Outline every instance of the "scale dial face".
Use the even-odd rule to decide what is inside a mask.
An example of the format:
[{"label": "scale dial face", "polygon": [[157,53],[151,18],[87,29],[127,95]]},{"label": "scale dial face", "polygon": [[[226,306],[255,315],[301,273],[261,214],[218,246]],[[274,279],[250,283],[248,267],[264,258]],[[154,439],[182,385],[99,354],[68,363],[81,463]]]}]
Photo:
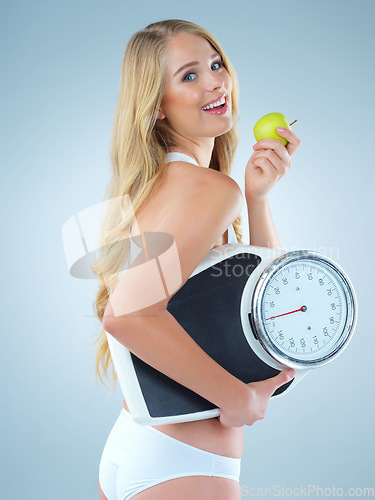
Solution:
[{"label": "scale dial face", "polygon": [[257,338],[270,355],[282,363],[297,368],[319,366],[329,362],[340,353],[347,344],[355,326],[357,306],[354,290],[348,278],[339,266],[323,255],[310,251],[303,250],[290,252],[275,260],[261,275],[254,290],[252,306],[253,325]]}]

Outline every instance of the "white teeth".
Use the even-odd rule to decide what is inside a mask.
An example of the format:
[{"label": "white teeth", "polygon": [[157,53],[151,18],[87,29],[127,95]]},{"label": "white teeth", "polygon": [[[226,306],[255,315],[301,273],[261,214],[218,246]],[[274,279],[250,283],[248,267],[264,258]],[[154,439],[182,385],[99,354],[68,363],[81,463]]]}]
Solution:
[{"label": "white teeth", "polygon": [[211,108],[219,106],[225,103],[225,94],[220,100],[207,106],[202,107],[201,109],[204,110],[213,109]]}]

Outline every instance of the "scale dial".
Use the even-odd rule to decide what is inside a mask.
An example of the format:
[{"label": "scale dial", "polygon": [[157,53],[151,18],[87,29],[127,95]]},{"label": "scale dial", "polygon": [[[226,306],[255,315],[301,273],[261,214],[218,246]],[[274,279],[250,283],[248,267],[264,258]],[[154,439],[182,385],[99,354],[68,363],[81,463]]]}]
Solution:
[{"label": "scale dial", "polygon": [[255,335],[267,352],[278,361],[294,368],[320,366],[330,361],[340,353],[347,344],[354,330],[357,313],[357,305],[354,290],[347,276],[337,264],[323,255],[310,251],[303,250],[288,253],[277,259],[263,272],[255,286],[252,303],[253,328]]}]

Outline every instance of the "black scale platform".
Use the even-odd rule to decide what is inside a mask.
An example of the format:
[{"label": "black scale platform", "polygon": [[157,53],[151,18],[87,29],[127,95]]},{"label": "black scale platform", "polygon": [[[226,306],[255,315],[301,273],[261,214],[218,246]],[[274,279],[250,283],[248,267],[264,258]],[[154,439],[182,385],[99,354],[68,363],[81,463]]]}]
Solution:
[{"label": "black scale platform", "polygon": [[[265,363],[252,351],[243,332],[240,315],[240,309],[242,293],[248,278],[261,261],[259,256],[249,253],[239,253],[220,262],[189,278],[182,288],[170,300],[167,309],[185,330],[205,352],[230,373],[246,383],[264,380],[276,375],[280,372]],[[153,417],[189,414],[217,408],[214,404],[150,366],[131,353],[132,360],[149,413]],[[281,394],[295,379],[278,388],[273,395]]]}]

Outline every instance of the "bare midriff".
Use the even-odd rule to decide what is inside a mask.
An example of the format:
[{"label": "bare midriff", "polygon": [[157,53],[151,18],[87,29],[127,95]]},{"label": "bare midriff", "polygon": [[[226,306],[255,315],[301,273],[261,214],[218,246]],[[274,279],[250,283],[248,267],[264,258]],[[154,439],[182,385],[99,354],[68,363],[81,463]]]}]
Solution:
[{"label": "bare midriff", "polygon": [[[158,425],[153,425],[154,428],[176,439],[193,446],[204,450],[213,453],[229,457],[238,458],[242,458],[243,446],[243,427],[226,427],[221,424],[218,417],[214,417],[209,419],[170,424]],[[124,408],[129,411],[124,398]]]}]

